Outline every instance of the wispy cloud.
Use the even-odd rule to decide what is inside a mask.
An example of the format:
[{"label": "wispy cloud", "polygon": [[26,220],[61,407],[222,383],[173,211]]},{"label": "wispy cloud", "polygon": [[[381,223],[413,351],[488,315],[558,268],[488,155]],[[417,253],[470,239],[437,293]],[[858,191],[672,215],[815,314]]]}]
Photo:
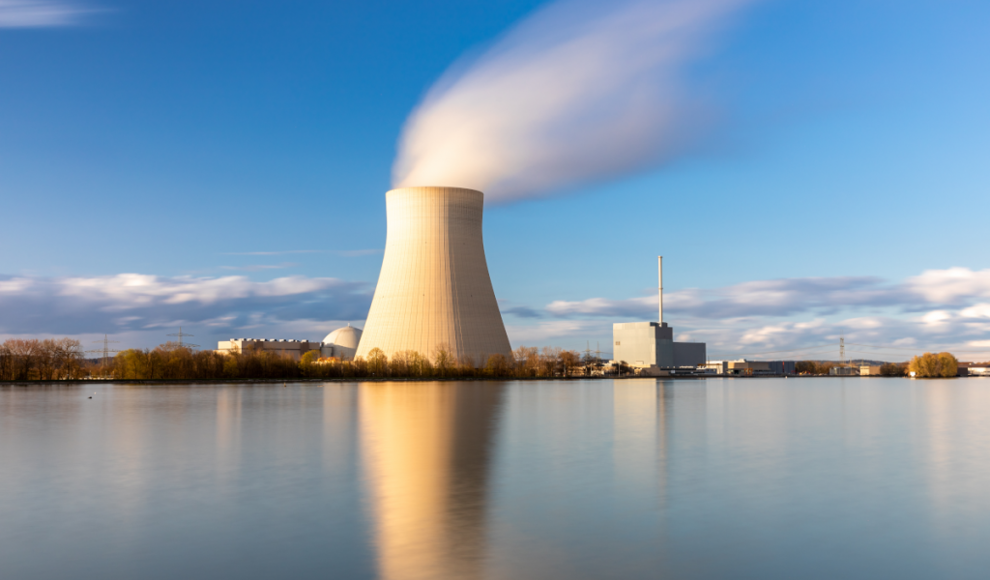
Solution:
[{"label": "wispy cloud", "polygon": [[501,307],[500,310],[503,315],[511,315],[520,318],[539,318],[544,316],[545,314],[540,310],[524,306],[515,306],[513,307]]},{"label": "wispy cloud", "polygon": [[220,255],[256,256],[272,256],[296,254],[331,254],[343,257],[358,257],[383,253],[383,249],[336,250],[318,250],[309,249],[307,250],[292,250],[270,251],[236,252],[225,252]]},{"label": "wispy cloud", "polygon": [[338,255],[344,257],[357,257],[380,254],[384,252],[384,249],[360,249],[358,250],[341,251],[333,252]]},{"label": "wispy cloud", "polygon": [[[506,329],[511,342],[515,347],[522,346],[541,346],[549,344],[557,344],[562,340],[567,340],[572,343],[576,340],[585,339],[591,342],[591,348],[597,348],[595,338],[611,333],[611,323],[600,321],[554,320],[552,321],[541,321],[533,325],[508,325]],[[604,343],[604,351],[611,351],[611,347]]]},{"label": "wispy cloud", "polygon": [[[908,312],[928,311],[938,307],[963,308],[969,315],[978,316],[982,314],[980,303],[990,301],[990,269],[979,271],[963,268],[950,268],[942,270],[929,270],[898,283],[891,283],[875,277],[798,278],[748,282],[718,289],[689,289],[665,294],[665,308],[673,315],[689,316],[701,318],[731,318],[761,316],[784,317],[807,313],[830,314],[844,309],[866,307],[875,308],[894,307]],[[621,299],[594,298],[578,301],[554,301],[545,308],[547,312],[557,317],[594,316],[648,316],[657,310],[657,296],[649,296]]]},{"label": "wispy cloud", "polygon": [[0,334],[72,334],[100,332],[113,333],[171,326],[180,323],[206,325],[219,331],[261,327],[293,321],[322,320],[359,320],[365,317],[370,304],[372,290],[368,284],[330,278],[284,277],[262,282],[252,281],[242,276],[210,277],[164,277],[136,274],[121,274],[116,276],[55,278],[15,277],[0,278]]},{"label": "wispy cloud", "polygon": [[0,28],[32,28],[70,26],[80,24],[84,15],[96,11],[73,2],[41,0],[0,0]]},{"label": "wispy cloud", "polygon": [[[949,348],[965,359],[990,360],[990,270],[950,269],[930,270],[896,283],[870,277],[806,278],[748,282],[716,289],[689,289],[665,295],[665,317],[674,326],[677,339],[708,342],[710,355],[791,358],[836,358],[839,335],[845,336],[848,357],[904,360],[919,349]],[[122,274],[113,276],[47,278],[27,276],[0,276],[0,336],[94,335],[106,333],[132,337],[152,336],[150,346],[160,342],[165,328],[187,325],[204,347],[217,337],[242,336],[292,337],[317,339],[343,322],[364,320],[374,291],[371,283],[290,275],[260,282],[242,276],[165,276]],[[656,297],[651,295],[621,299],[594,298],[578,301],[554,301],[542,309],[502,301],[502,312],[509,317],[507,331],[514,346],[551,344],[583,349],[587,341],[600,342],[603,351],[610,352],[612,322],[656,319]]]},{"label": "wispy cloud", "polygon": [[[891,285],[879,278],[867,277],[837,277],[833,278],[806,278],[754,281],[717,289],[689,289],[665,294],[665,308],[672,313],[708,318],[719,318],[749,316],[788,316],[810,311],[833,312],[841,308],[856,306],[869,306],[878,307],[894,305],[921,304],[926,302],[922,296],[904,285]],[[655,295],[622,299],[592,298],[580,301],[554,301],[545,308],[552,315],[566,317],[578,315],[587,316],[643,316],[657,312],[658,301]]]},{"label": "wispy cloud", "polygon": [[[701,340],[709,342],[709,353],[757,353],[782,348],[836,343],[840,334],[853,344],[848,351],[858,357],[872,351],[879,358],[902,360],[912,349],[951,346],[959,352],[977,357],[979,348],[990,343],[990,269],[978,271],[965,268],[950,268],[941,270],[929,270],[900,282],[890,282],[874,277],[807,278],[754,281],[716,289],[689,289],[665,294],[665,319],[672,322],[680,340]],[[577,301],[554,301],[545,307],[546,314],[561,320],[651,320],[656,318],[657,297],[652,295],[622,299],[594,298]],[[827,347],[825,351],[835,358],[837,348]]]},{"label": "wispy cloud", "polygon": [[299,265],[298,263],[285,262],[280,264],[268,265],[261,264],[257,265],[235,266],[221,266],[221,269],[253,272],[277,269],[283,269],[295,267]]}]

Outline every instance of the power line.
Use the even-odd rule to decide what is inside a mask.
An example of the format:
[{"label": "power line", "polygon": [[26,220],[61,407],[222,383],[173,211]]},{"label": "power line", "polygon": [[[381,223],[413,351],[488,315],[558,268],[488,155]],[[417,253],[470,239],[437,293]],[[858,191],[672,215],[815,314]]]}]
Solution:
[{"label": "power line", "polygon": [[[859,343],[848,343],[844,342],[844,338],[840,338],[840,360],[842,357],[842,346],[854,346],[878,349],[885,351],[898,351],[896,352],[878,352],[875,354],[889,354],[898,355],[906,353],[916,353],[934,349],[931,347],[904,347],[892,346],[870,345]],[[736,353],[729,355],[737,357],[758,356],[783,353],[807,353],[807,351],[816,351],[819,349],[836,349],[834,343],[826,345],[815,345],[806,347],[758,352]],[[990,354],[990,349],[984,350],[967,350],[949,349],[954,353],[961,353]],[[870,353],[873,351],[868,351],[856,349],[855,352],[864,353]]]},{"label": "power line", "polygon": [[[857,343],[848,343],[846,344],[874,348],[879,348],[889,350],[899,350],[911,352],[916,352],[928,350],[934,350],[934,345],[927,347],[907,347],[889,346],[869,345]],[[964,350],[952,349],[949,347],[953,352],[974,353],[990,353],[990,349],[982,350]]]},{"label": "power line", "polygon": [[183,343],[183,338],[189,336],[195,336],[187,333],[183,333],[181,325],[178,333],[169,334],[166,336],[174,336],[178,337],[178,347],[181,348],[185,347],[192,348],[198,348],[199,345],[188,343]]},{"label": "power line", "polygon": [[[823,349],[820,347],[815,347],[807,349],[796,349],[788,351],[776,351],[779,352],[787,352],[791,353],[791,356],[803,356],[817,354],[834,353],[836,348],[833,344]],[[724,355],[712,354],[711,358],[729,358],[738,357],[742,358],[749,357],[758,357],[767,354],[774,354],[772,353],[752,353],[742,354],[734,353]]]},{"label": "power line", "polygon": [[84,351],[87,353],[101,354],[102,356],[101,362],[104,367],[108,366],[110,357],[109,356],[110,353],[117,353],[121,351],[109,348],[109,344],[113,343],[117,343],[120,341],[112,341],[108,340],[108,335],[105,334],[103,341],[92,341],[96,344],[103,343],[103,349]]},{"label": "power line", "polygon": [[769,354],[773,354],[787,352],[792,352],[801,351],[819,348],[835,348],[834,344],[830,344],[826,345],[818,345],[801,348],[779,350],[773,351],[757,352],[753,352],[734,355],[737,356],[753,356]]}]

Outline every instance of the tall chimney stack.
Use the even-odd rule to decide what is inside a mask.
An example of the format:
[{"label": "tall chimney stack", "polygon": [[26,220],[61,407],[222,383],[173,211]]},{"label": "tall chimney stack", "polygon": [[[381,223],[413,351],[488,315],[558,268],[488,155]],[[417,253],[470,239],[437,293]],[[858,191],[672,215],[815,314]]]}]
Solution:
[{"label": "tall chimney stack", "polygon": [[662,270],[662,256],[658,256],[659,285],[659,322],[662,327],[664,321],[663,316],[663,293]]}]

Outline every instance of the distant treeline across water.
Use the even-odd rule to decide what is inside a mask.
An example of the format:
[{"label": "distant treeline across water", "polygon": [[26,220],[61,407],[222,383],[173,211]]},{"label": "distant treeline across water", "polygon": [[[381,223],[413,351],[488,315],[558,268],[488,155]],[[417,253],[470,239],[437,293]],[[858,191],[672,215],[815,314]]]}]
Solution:
[{"label": "distant treeline across water", "polygon": [[509,358],[499,354],[488,357],[483,366],[476,367],[473,361],[455,359],[446,348],[440,347],[428,356],[411,350],[388,357],[379,349],[373,349],[367,358],[354,360],[320,359],[315,352],[304,355],[300,361],[269,351],[249,351],[242,353],[219,353],[211,350],[199,351],[170,342],[151,349],[131,349],[120,352],[105,362],[84,359],[78,340],[65,338],[41,340],[8,340],[0,346],[0,380],[15,381],[38,380],[67,380],[101,378],[123,380],[188,380],[338,378],[467,378],[482,377],[503,378],[584,376],[609,372],[633,372],[628,366],[606,367],[604,361],[590,353],[584,354],[555,347],[518,347]]},{"label": "distant treeline across water", "polygon": [[[0,381],[105,379],[126,380],[189,380],[381,378],[543,378],[600,375],[628,375],[636,372],[623,361],[613,365],[588,352],[584,354],[555,347],[518,347],[509,358],[499,354],[491,355],[481,367],[471,360],[458,360],[442,345],[428,356],[414,351],[400,352],[388,358],[380,349],[373,349],[366,359],[346,360],[319,358],[317,352],[309,352],[299,360],[270,351],[256,350],[239,353],[221,353],[211,350],[199,351],[170,342],[151,349],[128,349],[107,360],[85,360],[79,340],[67,338],[54,339],[9,339],[0,345]],[[908,363],[889,363],[882,366],[881,373],[889,376],[955,377],[959,363],[950,353],[927,353],[915,357]],[[795,367],[799,374],[825,375],[834,364],[826,362],[800,361]]]}]

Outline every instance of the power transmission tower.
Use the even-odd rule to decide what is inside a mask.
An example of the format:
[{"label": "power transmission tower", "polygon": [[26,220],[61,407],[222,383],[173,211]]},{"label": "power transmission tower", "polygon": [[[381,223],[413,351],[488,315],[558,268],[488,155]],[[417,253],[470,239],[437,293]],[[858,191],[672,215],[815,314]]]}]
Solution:
[{"label": "power transmission tower", "polygon": [[97,344],[102,343],[104,348],[95,350],[87,350],[86,353],[102,354],[101,363],[104,367],[108,366],[110,358],[110,353],[117,353],[121,351],[109,348],[109,344],[114,343],[118,343],[119,341],[108,341],[108,335],[105,334],[105,337],[103,341],[92,341]]},{"label": "power transmission tower", "polygon": [[845,367],[845,357],[844,340],[844,336],[840,334],[840,341],[839,345],[840,355],[840,367]]},{"label": "power transmission tower", "polygon": [[173,336],[178,337],[178,347],[183,348],[184,346],[190,348],[197,348],[200,346],[195,344],[189,343],[184,343],[183,338],[188,337],[195,336],[187,333],[183,333],[181,325],[178,333],[169,334],[166,336]]}]

